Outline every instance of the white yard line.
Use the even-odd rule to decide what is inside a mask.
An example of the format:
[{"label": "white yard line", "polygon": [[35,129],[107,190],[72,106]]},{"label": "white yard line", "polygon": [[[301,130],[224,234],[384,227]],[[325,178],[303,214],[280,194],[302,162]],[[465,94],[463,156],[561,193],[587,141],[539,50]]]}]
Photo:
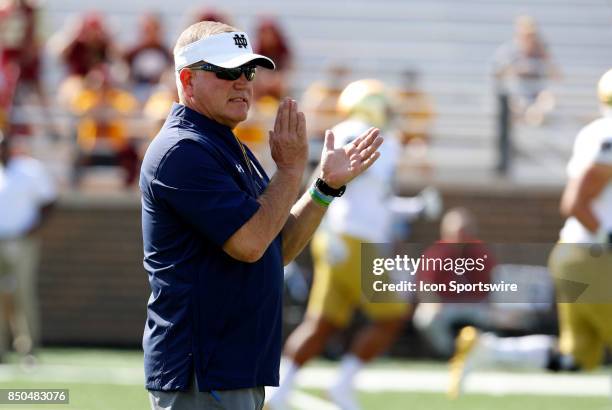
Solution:
[{"label": "white yard line", "polygon": [[139,385],[144,385],[144,373],[142,368],[130,367],[111,367],[107,368],[95,366],[60,365],[43,364],[29,370],[23,370],[20,366],[6,365],[0,365],[0,382],[7,382],[15,379],[36,381],[73,383],[96,384]]},{"label": "white yard line", "polygon": [[[498,395],[511,394],[553,395],[570,396],[609,396],[611,388],[611,376],[603,374],[506,373],[498,371],[475,372],[467,381],[465,393],[478,393]],[[58,365],[42,364],[27,373],[18,366],[0,365],[0,382],[9,382],[15,379],[49,382],[131,385],[143,385],[144,377],[142,369],[131,367],[114,367]],[[448,384],[448,373],[443,370],[366,369],[357,376],[356,387],[359,391],[374,392],[427,392],[444,393]],[[301,388],[326,390],[332,383],[338,372],[335,368],[308,367],[298,374],[297,385]],[[298,394],[298,400],[305,398]]]},{"label": "white yard line", "polygon": [[297,410],[310,410],[314,409],[321,410],[340,410],[337,406],[330,402],[321,398],[317,397],[313,395],[307,394],[300,391],[296,391],[292,393],[289,401],[292,407]]},{"label": "white yard line", "polygon": [[[497,371],[476,372],[468,378],[465,389],[466,393],[505,394],[525,394],[579,396],[608,396],[610,392],[611,375],[529,373],[506,373]],[[390,370],[377,369],[361,371],[356,380],[356,389],[363,391],[375,392],[394,391],[435,392],[445,392],[448,385],[448,373],[442,370],[404,370],[396,369]],[[300,387],[324,389],[331,385],[336,374],[335,369],[309,368],[299,374],[297,383]]]}]

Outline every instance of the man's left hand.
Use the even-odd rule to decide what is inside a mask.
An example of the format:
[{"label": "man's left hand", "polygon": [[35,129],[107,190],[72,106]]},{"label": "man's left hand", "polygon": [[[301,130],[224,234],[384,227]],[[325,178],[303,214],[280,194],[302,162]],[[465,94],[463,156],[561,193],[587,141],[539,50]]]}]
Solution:
[{"label": "man's left hand", "polygon": [[327,130],[325,136],[325,142],[321,162],[321,174],[320,178],[333,188],[338,188],[346,184],[366,170],[379,158],[380,154],[377,150],[383,142],[383,137],[379,135],[380,131],[376,128],[370,128],[350,143],[338,148],[334,148],[334,136],[331,130]]}]

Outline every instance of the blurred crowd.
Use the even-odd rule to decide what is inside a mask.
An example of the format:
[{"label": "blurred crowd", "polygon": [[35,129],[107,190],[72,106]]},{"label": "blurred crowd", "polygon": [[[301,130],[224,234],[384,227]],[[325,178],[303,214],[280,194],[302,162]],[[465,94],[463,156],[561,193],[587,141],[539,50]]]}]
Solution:
[{"label": "blurred crowd", "polygon": [[[122,169],[123,186],[132,188],[137,177],[140,159],[148,142],[161,126],[173,102],[177,100],[172,49],[166,41],[164,18],[153,12],[144,12],[138,19],[136,40],[129,44],[119,44],[111,28],[108,16],[96,11],[87,11],[69,20],[61,30],[47,38],[40,28],[41,5],[36,0],[5,0],[0,3],[0,127],[9,136],[43,135],[54,141],[68,141],[72,143],[71,170],[67,183],[77,189],[87,168],[93,166],[114,166]],[[294,66],[295,52],[289,37],[278,20],[268,15],[257,19],[252,35],[254,52],[271,57],[276,63],[276,71],[260,70],[255,81],[255,102],[248,119],[235,130],[236,135],[251,147],[270,171],[273,165],[267,149],[267,130],[271,127],[279,100],[295,91],[291,76]],[[403,139],[414,143],[414,152],[423,157],[435,114],[432,101],[419,88],[417,71],[409,69],[403,74],[403,85],[397,90],[398,127]],[[331,65],[321,80],[308,86],[302,99],[302,107],[307,113],[310,134],[316,142],[322,140],[325,130],[341,121],[341,114],[336,107],[338,95],[350,81],[350,69],[346,66]],[[205,19],[231,23],[231,17],[217,10],[206,8],[192,11],[187,18],[188,25]],[[59,84],[52,87],[46,82],[46,69],[63,73]],[[58,62],[62,67],[43,67],[47,61]],[[34,116],[23,107],[36,107]]]},{"label": "blurred crowd", "polygon": [[[71,170],[67,182],[74,188],[79,188],[85,171],[92,166],[113,166],[121,168],[124,187],[133,187],[138,173],[139,162],[148,142],[163,123],[170,107],[177,98],[172,50],[167,41],[165,22],[161,15],[147,11],[138,17],[136,39],[124,45],[118,41],[106,15],[95,11],[87,11],[66,22],[62,30],[47,37],[40,27],[41,6],[37,0],[5,0],[0,3],[0,126],[7,135],[24,136],[38,134],[72,143]],[[529,16],[521,16],[516,20],[514,37],[498,49],[492,59],[492,74],[496,81],[498,92],[512,95],[511,108],[516,118],[534,126],[543,124],[555,105],[555,98],[549,90],[549,81],[561,77],[534,19]],[[248,119],[235,130],[236,135],[251,147],[267,169],[273,172],[273,163],[267,151],[267,131],[272,124],[278,103],[285,96],[297,97],[294,71],[296,56],[295,48],[280,21],[269,15],[257,19],[252,35],[255,52],[268,56],[276,62],[276,71],[260,70],[255,81],[255,102]],[[423,89],[420,79],[423,73],[412,67],[405,67],[396,73],[400,80],[393,88],[395,122],[394,127],[403,142],[407,144],[408,163],[424,173],[432,172],[428,158],[428,146],[436,119],[434,101]],[[331,63],[318,80],[306,86],[300,100],[307,117],[309,134],[314,142],[321,142],[325,131],[344,119],[337,106],[338,97],[353,75],[348,64]],[[185,21],[188,25],[204,19],[232,23],[231,16],[210,7],[192,10]],[[60,82],[51,88],[44,73],[49,70],[63,73]],[[62,67],[42,67],[45,61],[58,62]],[[36,116],[21,108],[38,107]],[[320,146],[314,143],[312,158]]]},{"label": "blurred crowd", "polygon": [[[105,15],[94,11],[82,13],[47,41],[40,32],[39,21],[40,8],[34,0],[11,0],[0,3],[0,48],[1,52],[0,101],[0,127],[10,136],[28,136],[38,132],[54,139],[65,137],[75,142],[72,184],[78,187],[83,171],[90,165],[113,165],[122,167],[125,187],[133,186],[137,176],[140,158],[148,140],[154,135],[165,118],[170,107],[177,98],[172,50],[165,40],[163,19],[155,13],[145,12],[139,18],[137,39],[131,44],[117,44]],[[257,52],[272,56],[277,62],[277,71],[263,74],[256,87],[257,99],[271,99],[275,102],[287,93],[286,77],[291,66],[292,52],[280,25],[272,18],[262,18],[258,23],[255,48]],[[50,93],[44,81],[43,55],[49,51],[62,65],[63,77],[58,87]],[[190,16],[189,24],[205,19],[227,21],[228,17],[212,10],[201,10]],[[39,107],[40,121],[34,121],[19,114],[20,108],[28,105]],[[62,120],[67,114],[70,119],[68,127]]]}]

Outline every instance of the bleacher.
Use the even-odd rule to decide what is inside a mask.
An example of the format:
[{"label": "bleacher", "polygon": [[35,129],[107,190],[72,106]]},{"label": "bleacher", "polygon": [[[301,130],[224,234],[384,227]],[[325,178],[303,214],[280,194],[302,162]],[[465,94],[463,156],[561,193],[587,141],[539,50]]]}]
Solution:
[{"label": "bleacher", "polygon": [[[595,83],[612,61],[612,3],[608,0],[438,0],[434,1],[420,0],[343,1],[335,0],[290,1],[262,0],[255,3],[241,0],[210,0],[200,4],[219,8],[233,17],[235,25],[251,31],[258,15],[272,14],[279,17],[295,49],[296,71],[293,77],[293,95],[299,97],[308,84],[323,77],[325,68],[338,61],[352,67],[352,77],[378,77],[391,84],[399,84],[401,72],[409,68],[421,71],[422,86],[433,98],[437,115],[430,155],[439,175],[456,176],[491,174],[496,161],[496,108],[490,72],[490,60],[497,47],[512,37],[514,16],[527,13],[536,18],[562,75],[561,81],[551,86],[557,97],[557,108],[549,122],[539,129],[517,124],[514,130],[517,169],[513,174],[515,182],[545,182],[559,184],[563,178],[563,167],[569,155],[572,141],[580,127],[596,116]],[[129,1],[108,0],[96,5],[97,9],[108,14],[117,39],[124,45],[134,38],[137,16],[144,10],[158,10],[165,17],[168,42],[172,43],[186,23],[186,13],[194,7],[193,1],[137,0]],[[71,14],[83,10],[83,2],[75,0],[46,1],[46,26],[49,34],[58,29]],[[58,72],[49,76],[52,82],[60,77]]]}]

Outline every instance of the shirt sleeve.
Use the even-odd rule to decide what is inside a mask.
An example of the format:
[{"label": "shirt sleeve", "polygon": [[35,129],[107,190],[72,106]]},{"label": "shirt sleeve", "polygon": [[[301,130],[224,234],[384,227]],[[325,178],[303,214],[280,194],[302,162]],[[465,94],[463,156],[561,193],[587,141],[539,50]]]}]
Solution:
[{"label": "shirt sleeve", "polygon": [[224,167],[221,160],[206,147],[194,141],[183,140],[174,147],[160,166],[156,177],[152,183],[152,191],[155,197],[173,211],[187,224],[213,243],[222,246],[240,227],[246,223],[259,208],[258,201],[243,190]]},{"label": "shirt sleeve", "polygon": [[55,182],[43,164],[37,160],[30,158],[19,159],[19,171],[28,179],[31,192],[31,198],[35,201],[37,206],[44,206],[54,202],[57,198],[57,192]]},{"label": "shirt sleeve", "polygon": [[600,120],[587,126],[580,132],[575,140],[572,157],[569,162],[567,168],[567,173],[570,178],[575,178],[579,176],[590,166],[595,164],[612,165],[612,135],[608,134],[609,126]]},{"label": "shirt sleeve", "polygon": [[504,43],[495,50],[494,55],[490,58],[489,63],[490,68],[493,73],[497,72],[498,70],[502,70],[506,68],[512,64],[514,59],[514,55],[513,48],[511,43]]},{"label": "shirt sleeve", "polygon": [[584,128],[578,133],[573,146],[572,155],[567,165],[566,170],[567,175],[570,179],[579,177],[587,167],[593,163],[593,149],[592,144],[588,144],[592,139],[592,125]]},{"label": "shirt sleeve", "polygon": [[607,165],[612,165],[612,136],[609,137],[602,140],[598,149],[595,159],[595,163]]}]

